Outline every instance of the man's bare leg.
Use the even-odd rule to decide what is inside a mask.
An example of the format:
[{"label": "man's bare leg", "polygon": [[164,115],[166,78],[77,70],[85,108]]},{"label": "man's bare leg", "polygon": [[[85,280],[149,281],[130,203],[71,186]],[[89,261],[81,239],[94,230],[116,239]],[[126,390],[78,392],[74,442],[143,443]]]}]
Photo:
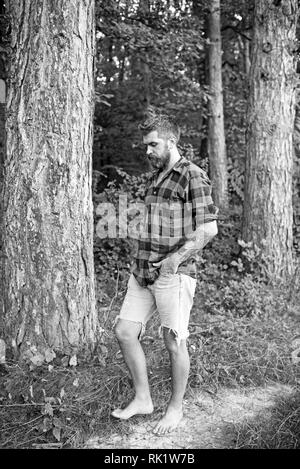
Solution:
[{"label": "man's bare leg", "polygon": [[172,384],[172,394],[165,414],[153,430],[155,434],[162,435],[175,429],[178,425],[183,416],[182,404],[184,395],[186,388],[189,373],[190,363],[188,352],[185,340],[181,340],[180,345],[177,344],[173,333],[164,327],[164,336],[165,344],[170,356]]},{"label": "man's bare leg", "polygon": [[149,414],[153,412],[153,405],[150,393],[147,372],[145,356],[138,338],[141,330],[141,324],[129,321],[120,318],[115,328],[115,332],[123,354],[124,359],[128,367],[132,377],[135,390],[135,396],[132,402],[124,409],[116,409],[111,413],[115,418],[126,419],[138,414]]}]

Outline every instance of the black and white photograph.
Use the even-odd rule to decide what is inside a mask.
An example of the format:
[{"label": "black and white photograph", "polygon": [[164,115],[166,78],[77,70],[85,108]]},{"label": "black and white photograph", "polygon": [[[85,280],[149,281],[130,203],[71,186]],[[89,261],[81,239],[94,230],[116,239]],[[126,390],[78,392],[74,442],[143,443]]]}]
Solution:
[{"label": "black and white photograph", "polygon": [[132,467],[155,464],[200,465],[206,450],[231,450],[223,454],[241,454],[235,450],[300,450],[300,2],[296,0],[1,0],[0,5],[0,449],[60,454],[50,450],[95,450],[98,463]]}]

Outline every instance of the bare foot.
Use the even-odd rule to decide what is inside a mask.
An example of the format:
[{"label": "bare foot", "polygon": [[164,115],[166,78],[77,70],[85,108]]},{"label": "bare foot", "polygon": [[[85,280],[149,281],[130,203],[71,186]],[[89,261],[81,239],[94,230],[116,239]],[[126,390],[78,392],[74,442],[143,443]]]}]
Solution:
[{"label": "bare foot", "polygon": [[153,411],[153,405],[151,399],[149,400],[141,400],[134,398],[134,400],[124,409],[116,408],[112,413],[113,417],[121,419],[126,420],[135,415],[146,414],[151,414]]},{"label": "bare foot", "polygon": [[178,425],[183,416],[183,414],[182,409],[180,409],[168,408],[165,415],[162,418],[157,424],[153,431],[156,435],[162,435],[166,433],[168,433],[175,429]]}]

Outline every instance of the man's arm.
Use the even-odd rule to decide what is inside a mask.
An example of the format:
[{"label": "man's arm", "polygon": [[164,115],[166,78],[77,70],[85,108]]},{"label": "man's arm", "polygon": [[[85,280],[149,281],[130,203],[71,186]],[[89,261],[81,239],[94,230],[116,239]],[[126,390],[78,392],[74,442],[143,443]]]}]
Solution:
[{"label": "man's arm", "polygon": [[202,224],[194,231],[187,236],[187,240],[185,244],[177,251],[161,261],[152,265],[156,267],[161,266],[160,271],[162,273],[168,273],[172,274],[176,273],[179,265],[190,257],[195,254],[205,246],[213,237],[217,235],[218,232],[216,220],[210,222]]}]

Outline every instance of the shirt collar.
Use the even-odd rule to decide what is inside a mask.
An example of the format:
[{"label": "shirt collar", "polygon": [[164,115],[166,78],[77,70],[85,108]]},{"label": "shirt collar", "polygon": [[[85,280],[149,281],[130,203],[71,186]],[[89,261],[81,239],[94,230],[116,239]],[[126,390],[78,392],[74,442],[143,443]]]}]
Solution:
[{"label": "shirt collar", "polygon": [[185,166],[187,162],[187,159],[185,157],[181,156],[180,158],[175,164],[172,169],[173,170],[179,172],[181,172],[182,166]]}]

